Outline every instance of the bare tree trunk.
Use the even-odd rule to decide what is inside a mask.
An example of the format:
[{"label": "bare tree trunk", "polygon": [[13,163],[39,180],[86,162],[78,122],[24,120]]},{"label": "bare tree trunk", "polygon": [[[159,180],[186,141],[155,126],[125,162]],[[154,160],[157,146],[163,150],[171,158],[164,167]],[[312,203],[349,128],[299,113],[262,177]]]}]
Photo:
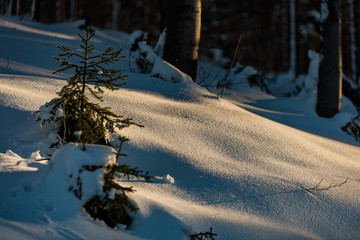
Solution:
[{"label": "bare tree trunk", "polygon": [[118,26],[117,27],[118,15],[118,1],[116,0],[112,0],[112,28],[113,30],[117,30]]},{"label": "bare tree trunk", "polygon": [[284,7],[282,6],[287,6],[288,0],[282,0],[281,3],[281,14],[280,12],[281,20],[281,46],[279,54],[281,54],[281,61],[282,59],[281,65],[282,65],[284,69],[290,69],[290,61],[289,46],[290,31],[289,22],[289,12],[290,12],[288,7]]},{"label": "bare tree trunk", "polygon": [[164,48],[164,59],[181,70],[186,73],[195,81],[197,73],[198,51],[200,38],[201,16],[201,0],[166,0],[166,9],[167,29],[166,42]]},{"label": "bare tree trunk", "polygon": [[11,15],[12,12],[13,0],[10,0],[9,5],[8,3],[7,9],[5,14],[7,15]]},{"label": "bare tree trunk", "polygon": [[295,79],[295,78],[297,74],[296,72],[297,68],[297,42],[296,37],[297,39],[297,33],[296,28],[297,30],[296,17],[296,0],[290,0],[289,3],[290,23],[290,58],[289,56],[290,62],[289,75],[291,79]]},{"label": "bare tree trunk", "polygon": [[321,0],[321,35],[322,41],[321,50],[322,58],[319,69],[319,73],[318,92],[316,109],[319,116],[324,117],[333,117],[336,113],[340,112],[341,107],[342,89],[342,64],[341,41],[341,0]]},{"label": "bare tree trunk", "polygon": [[356,1],[353,2],[354,6],[354,26],[355,44],[356,42],[355,46],[357,50],[356,51],[355,55],[356,59],[357,59],[356,64],[357,73],[355,81],[359,86],[360,84],[360,70],[359,72],[360,66],[360,42],[359,44],[360,36],[360,18],[359,20],[360,12],[360,2],[356,0]]},{"label": "bare tree trunk", "polygon": [[69,5],[70,9],[70,13],[69,16],[70,14],[69,18],[70,22],[73,22],[75,19],[75,0],[70,0],[70,5],[69,3],[70,7]]},{"label": "bare tree trunk", "polygon": [[357,52],[356,42],[356,38],[355,19],[355,15],[354,0],[348,0],[349,2],[350,20],[349,18],[350,24],[349,28],[350,38],[350,44],[351,58],[351,62],[352,78],[353,82],[357,83],[357,75],[358,77],[357,68],[357,57],[356,50]]},{"label": "bare tree trunk", "polygon": [[31,7],[31,19],[34,20],[35,12],[36,0],[32,0]]},{"label": "bare tree trunk", "polygon": [[17,0],[16,3],[16,10],[15,14],[17,17],[20,13],[20,0]]},{"label": "bare tree trunk", "polygon": [[61,2],[60,0],[56,0],[55,5],[56,9],[55,14],[56,12],[55,21],[56,23],[61,22],[63,20],[62,15]]}]

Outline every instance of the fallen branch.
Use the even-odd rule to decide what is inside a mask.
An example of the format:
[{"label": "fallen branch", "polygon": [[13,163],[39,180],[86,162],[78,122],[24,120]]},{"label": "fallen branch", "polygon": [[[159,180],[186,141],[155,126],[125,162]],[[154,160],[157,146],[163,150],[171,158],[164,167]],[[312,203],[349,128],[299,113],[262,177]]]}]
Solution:
[{"label": "fallen branch", "polygon": [[312,191],[323,191],[328,190],[335,187],[339,187],[343,185],[348,182],[348,177],[345,181],[338,184],[331,184],[327,187],[320,188],[320,184],[322,183],[323,179],[321,179],[319,183],[314,187],[310,188],[304,188],[304,190],[310,193],[312,193]]}]

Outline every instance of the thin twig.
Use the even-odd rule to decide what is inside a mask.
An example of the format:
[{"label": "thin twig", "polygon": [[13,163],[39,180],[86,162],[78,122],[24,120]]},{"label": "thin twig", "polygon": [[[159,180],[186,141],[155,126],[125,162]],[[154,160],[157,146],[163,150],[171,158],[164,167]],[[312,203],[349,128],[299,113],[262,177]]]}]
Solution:
[{"label": "thin twig", "polygon": [[223,98],[223,95],[225,90],[226,82],[230,74],[236,58],[237,56],[238,51],[242,38],[242,34],[241,34],[238,41],[235,53],[234,54],[232,62],[226,77],[223,82],[223,86],[220,96],[220,98]]},{"label": "thin twig", "polygon": [[118,150],[115,154],[116,158],[116,162],[118,162],[120,156],[128,156],[125,154],[121,153],[123,144],[128,141],[129,141],[129,139],[125,137],[118,136],[118,138],[120,142],[121,143],[117,146],[115,146],[119,149]]},{"label": "thin twig", "polygon": [[67,128],[66,123],[66,108],[65,110],[66,105],[64,101],[63,106],[63,116],[64,114],[63,119],[63,124],[64,130],[63,134],[62,145],[65,145],[66,135],[66,130],[67,132],[66,126]]},{"label": "thin twig", "polygon": [[102,134],[100,137],[90,143],[92,144],[96,144],[99,140],[104,139],[105,139],[106,144],[107,142],[107,141],[105,137],[106,134]]},{"label": "thin twig", "polygon": [[10,62],[9,58],[7,58],[7,62],[6,69],[9,69]]},{"label": "thin twig", "polygon": [[129,61],[128,59],[129,71],[132,72],[133,72],[131,65],[131,50],[129,46],[129,57],[128,55]]},{"label": "thin twig", "polygon": [[48,161],[52,158],[43,158],[41,159],[35,159],[35,161],[46,161],[44,160]]},{"label": "thin twig", "polygon": [[211,227],[209,232],[208,232],[195,234],[190,235],[190,240],[203,240],[204,238],[208,239],[212,239],[215,240],[214,236],[216,236],[218,235],[212,232],[212,228]]},{"label": "thin twig", "polygon": [[323,180],[322,178],[319,183],[314,187],[310,188],[304,188],[304,190],[310,193],[313,191],[323,191],[328,190],[335,187],[339,187],[343,185],[348,182],[348,177],[345,181],[338,184],[331,184],[327,187],[321,188],[319,187]]}]

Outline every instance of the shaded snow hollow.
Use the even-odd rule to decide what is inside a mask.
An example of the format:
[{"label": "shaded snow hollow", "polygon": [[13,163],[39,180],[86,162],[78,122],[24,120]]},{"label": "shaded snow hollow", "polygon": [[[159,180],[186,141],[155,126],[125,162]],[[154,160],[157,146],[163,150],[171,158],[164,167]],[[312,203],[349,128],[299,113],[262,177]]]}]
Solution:
[{"label": "shaded snow hollow", "polygon": [[[128,157],[120,158],[121,162],[150,171],[151,175],[158,176],[153,183],[122,180],[121,184],[134,186],[137,191],[129,196],[137,203],[140,210],[131,230],[110,229],[102,222],[93,220],[81,210],[81,201],[66,189],[69,184],[65,178],[76,166],[66,166],[64,159],[73,159],[74,165],[78,159],[102,160],[107,149],[95,148],[84,156],[74,149],[65,149],[54,157],[60,161],[34,161],[46,155],[50,129],[41,129],[38,122],[34,122],[34,111],[54,97],[64,83],[63,79],[51,77],[47,73],[55,69],[48,51],[54,52],[57,44],[75,45],[79,42],[62,36],[74,36],[76,23],[47,26],[28,21],[19,22],[16,18],[0,16],[0,30],[6,34],[1,35],[0,66],[0,130],[1,134],[0,147],[0,229],[2,239],[188,239],[184,233],[205,232],[211,227],[218,235],[215,239],[356,239],[360,232],[358,225],[360,221],[360,149],[357,143],[339,129],[345,118],[349,118],[354,113],[344,112],[332,119],[319,119],[313,111],[314,100],[313,95],[300,99],[286,99],[267,96],[257,90],[243,86],[226,93],[226,99],[221,100],[211,93],[191,82],[169,83],[145,74],[128,73],[128,60],[124,59],[119,64],[128,76],[126,88],[113,92],[105,91],[104,105],[111,107],[113,111],[144,125],[144,128],[130,127],[121,132],[132,140],[123,148]],[[127,34],[96,30],[95,41],[101,47],[125,47]],[[322,180],[320,188],[348,180],[346,184],[324,191],[308,192],[304,189],[316,186]],[[4,45],[21,51],[12,54]],[[40,52],[38,57],[31,55],[34,47]],[[12,68],[12,61],[26,68]],[[22,28],[12,29],[13,24],[19,24]],[[6,59],[10,59],[10,64],[7,68]]]}]

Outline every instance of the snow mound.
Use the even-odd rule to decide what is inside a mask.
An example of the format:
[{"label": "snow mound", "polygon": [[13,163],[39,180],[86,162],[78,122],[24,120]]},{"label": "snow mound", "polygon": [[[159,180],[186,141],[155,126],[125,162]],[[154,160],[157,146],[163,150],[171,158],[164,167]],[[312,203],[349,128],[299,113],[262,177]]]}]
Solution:
[{"label": "snow mound", "polygon": [[152,76],[160,78],[166,81],[173,82],[188,82],[192,81],[191,77],[186,74],[182,72],[174,66],[164,60],[155,54],[153,50],[143,42],[139,42],[139,49],[140,53],[145,55],[146,56],[145,60],[149,61],[153,66],[152,70],[150,74]]},{"label": "snow mound", "polygon": [[10,150],[7,150],[5,154],[4,153],[0,153],[0,161],[1,163],[0,168],[0,172],[12,172],[33,171],[37,171],[39,166],[43,164],[39,162],[34,162],[34,158],[39,159],[43,158],[37,153],[39,152],[35,152],[31,155],[29,159],[24,159],[22,158],[17,154]]},{"label": "snow mound", "polygon": [[[68,183],[68,189],[71,189],[82,201],[84,203],[96,195],[101,195],[103,183],[104,171],[104,167],[115,164],[116,162],[114,150],[109,147],[93,145],[86,145],[86,151],[82,151],[82,144],[69,143],[64,146],[55,152],[51,161],[50,162],[48,171],[53,174],[57,174],[56,178]],[[91,170],[92,167],[101,167],[102,167],[95,170]]]}]

